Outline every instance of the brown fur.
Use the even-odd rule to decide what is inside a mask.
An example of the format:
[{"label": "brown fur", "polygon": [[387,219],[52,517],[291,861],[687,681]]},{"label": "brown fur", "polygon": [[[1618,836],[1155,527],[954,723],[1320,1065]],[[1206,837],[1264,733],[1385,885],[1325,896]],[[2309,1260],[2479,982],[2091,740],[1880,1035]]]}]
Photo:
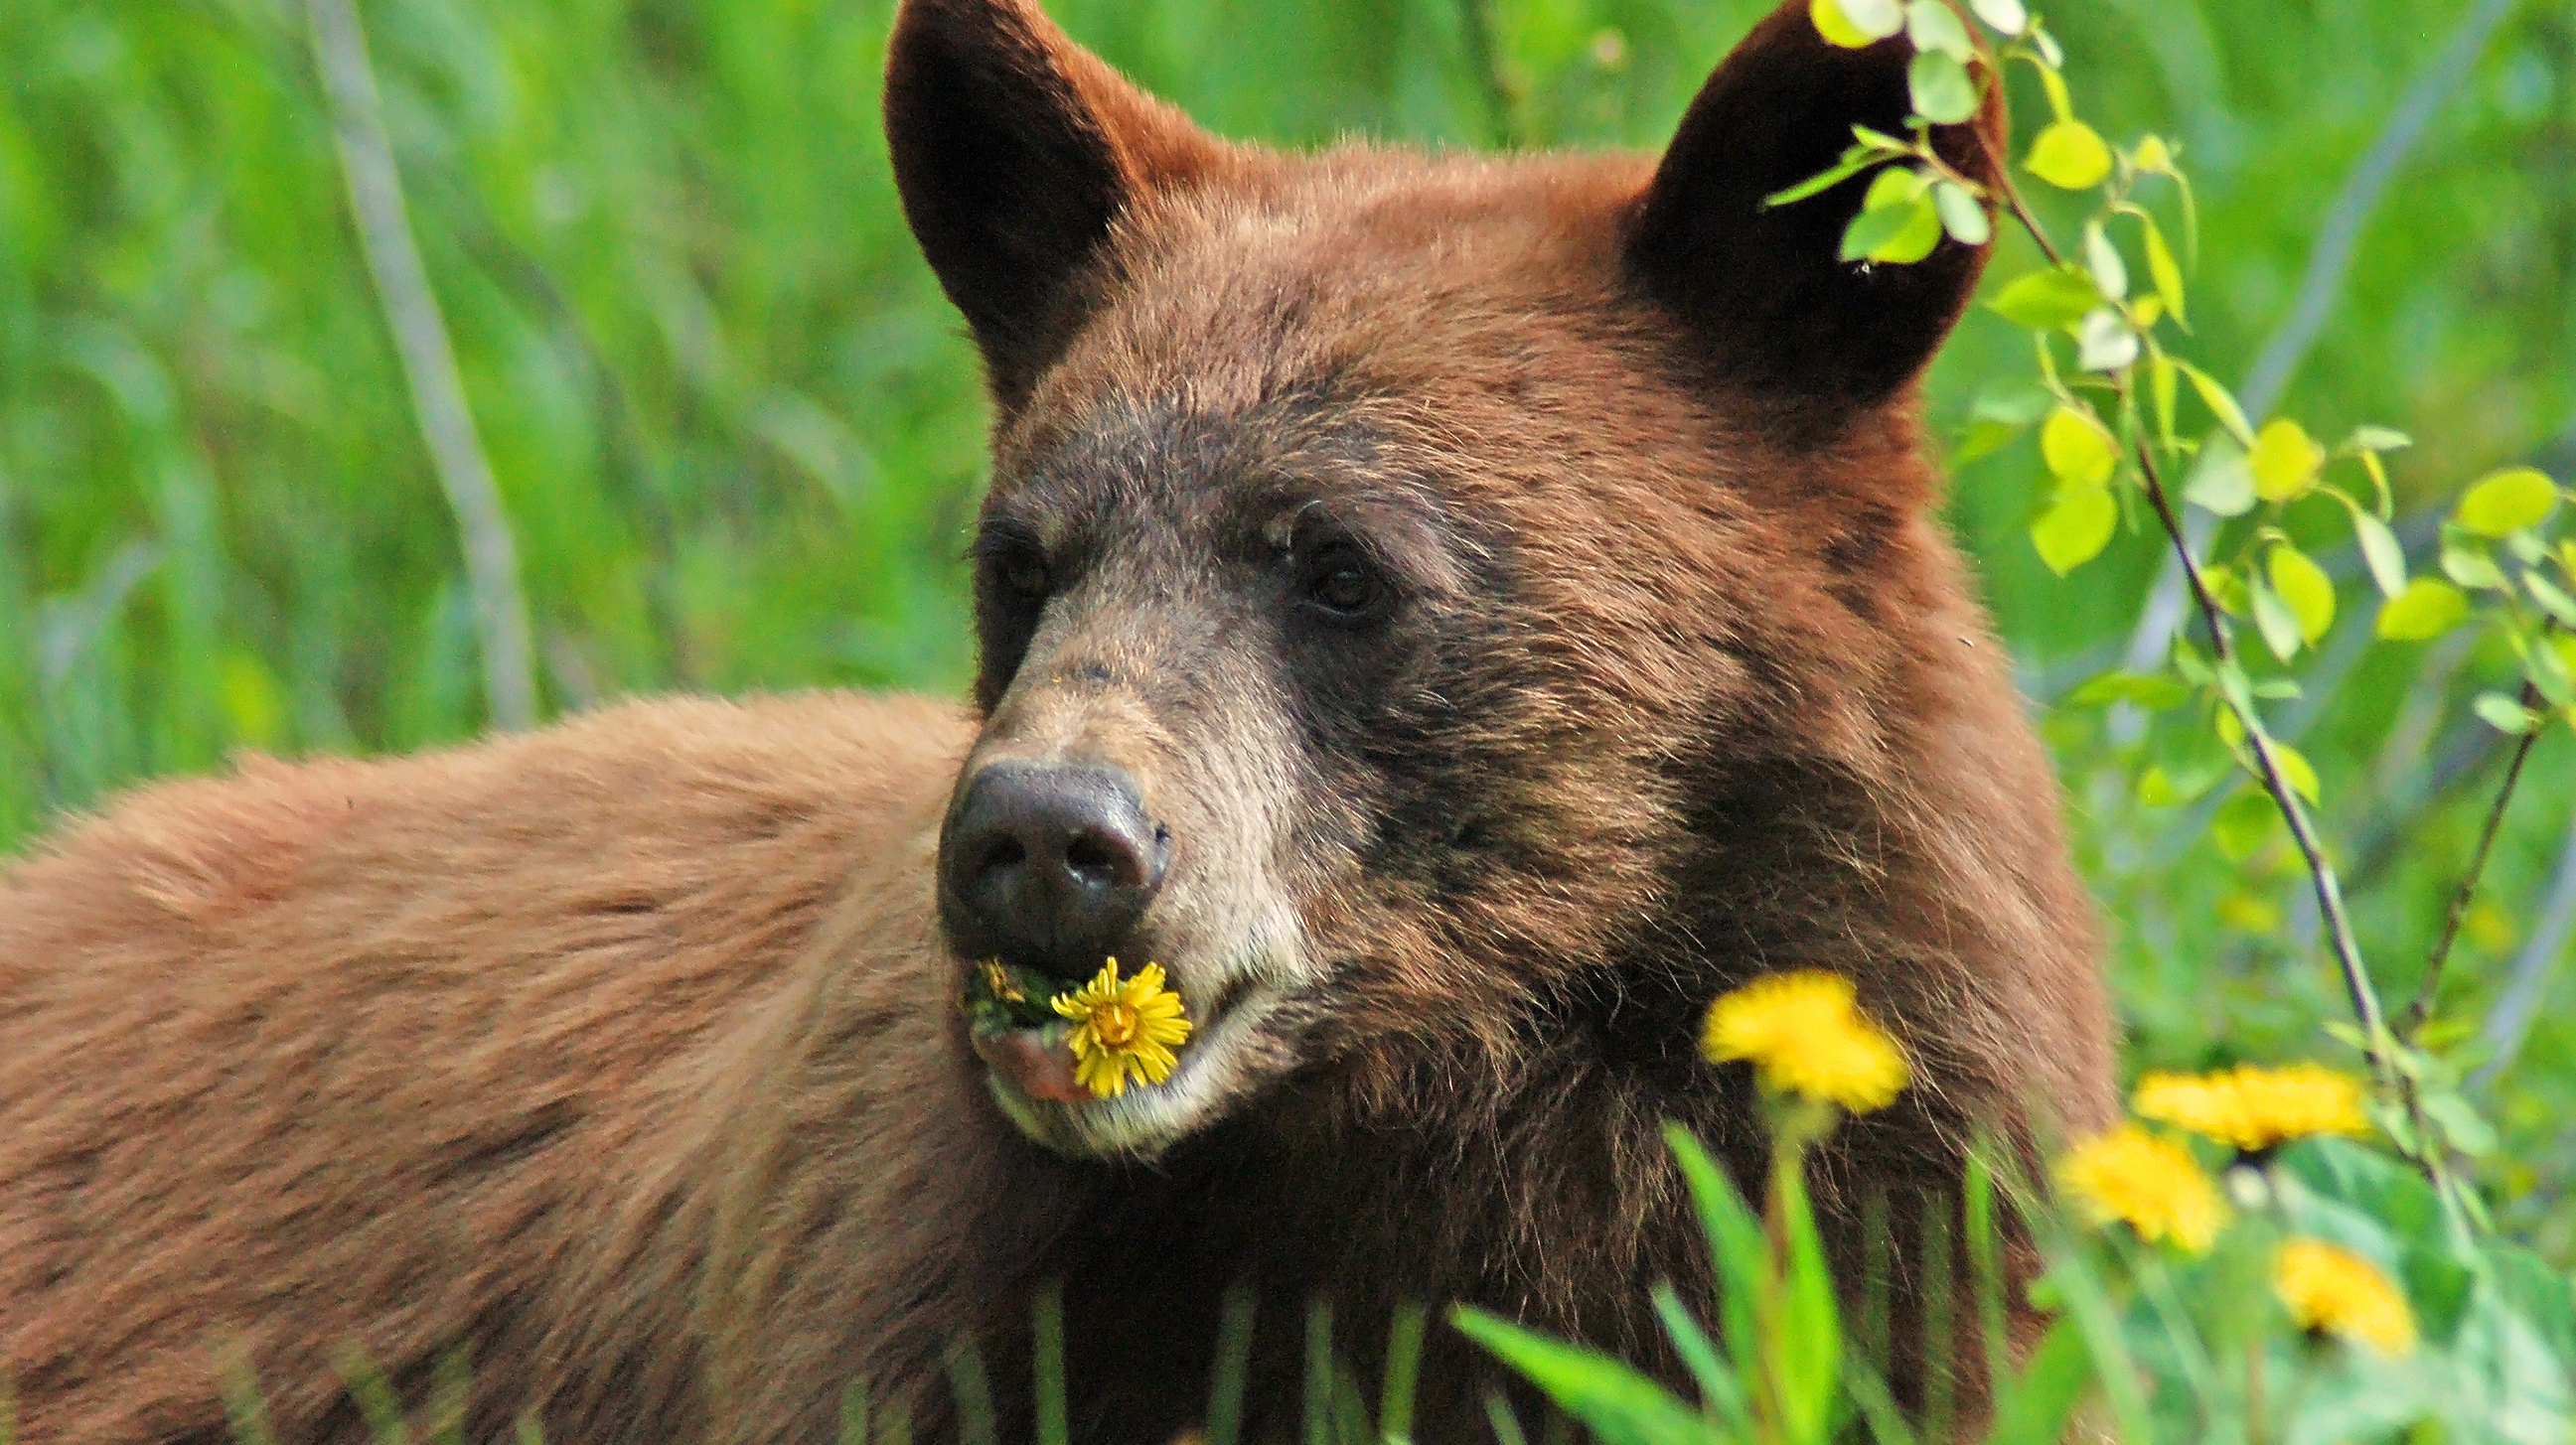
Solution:
[{"label": "brown fur", "polygon": [[[985,349],[1002,413],[983,541],[977,712],[858,698],[648,703],[451,753],[383,763],[245,764],[237,778],[149,789],[0,877],[0,1345],[34,1441],[221,1439],[214,1361],[248,1363],[287,1442],[360,1439],[332,1361],[354,1344],[416,1398],[442,1348],[473,1348],[477,1438],[532,1410],[557,1441],[822,1441],[854,1377],[953,1439],[942,1357],[960,1337],[980,1342],[1011,1439],[1025,1431],[1028,1299],[1042,1280],[1065,1284],[1077,1440],[1158,1442],[1196,1417],[1224,1284],[1256,1288],[1255,1433],[1294,1430],[1300,1302],[1325,1296],[1360,1368],[1397,1301],[1469,1299],[1673,1369],[1644,1304],[1652,1280],[1707,1277],[1658,1124],[1688,1121],[1750,1182],[1764,1145],[1747,1080],[1696,1060],[1692,1029],[1710,996],[1767,968],[1838,968],[1905,1040],[1918,1081],[1896,1108],[1848,1128],[1818,1171],[1836,1249],[1856,1268],[1865,1193],[1893,1199],[1899,1300],[1931,1292],[1908,1220],[1949,1210],[1972,1131],[2092,1127],[2109,1113],[2107,1028],[2086,904],[2059,843],[2056,791],[1956,557],[1937,531],[1910,384],[1972,287],[1982,256],[1948,245],[1922,268],[1842,268],[1830,251],[1855,189],[1775,213],[1754,204],[1902,106],[1902,49],[1830,52],[1788,6],[1720,70],[1665,158],[1456,158],[1355,145],[1303,160],[1210,140],[1068,43],[1025,0],[910,0],[891,52],[888,125],[914,228]],[[951,787],[989,763],[1071,759],[1115,764],[1174,839],[1175,865],[1134,945],[1166,963],[1203,1028],[1172,1085],[1114,1105],[1034,1105],[986,1079],[951,1005],[961,977],[930,882]],[[1483,1367],[1445,1335],[1425,1363],[1423,1438],[1472,1436]],[[1382,614],[1318,622],[1298,569],[1347,552],[1384,582]],[[1015,558],[1043,565],[1042,598],[1005,588]],[[1972,168],[1987,148],[1962,128],[1942,144]]]}]

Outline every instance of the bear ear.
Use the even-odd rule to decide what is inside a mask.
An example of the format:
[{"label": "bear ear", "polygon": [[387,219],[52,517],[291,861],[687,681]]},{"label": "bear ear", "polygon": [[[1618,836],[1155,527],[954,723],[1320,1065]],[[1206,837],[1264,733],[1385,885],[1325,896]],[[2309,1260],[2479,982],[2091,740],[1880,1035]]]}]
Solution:
[{"label": "bear ear", "polygon": [[[1861,205],[1870,177],[1857,177],[1807,199],[1767,209],[1763,199],[1826,170],[1852,142],[1854,123],[1901,135],[1910,109],[1907,73],[1913,47],[1902,34],[1857,50],[1836,47],[1817,33],[1807,0],[1791,0],[1760,23],[1714,72],[1687,112],[1633,218],[1625,256],[1633,279],[1681,317],[1714,372],[1735,385],[1801,410],[1841,413],[1887,400],[1915,380],[1973,293],[1987,250],[1943,239],[1927,259],[1911,265],[1840,262],[1840,236]],[[1990,93],[1984,113],[1970,123],[1934,129],[1938,152],[1965,175],[1987,181],[2004,150],[2000,99]]]},{"label": "bear ear", "polygon": [[1015,409],[1082,323],[1086,268],[1121,212],[1154,192],[1190,182],[1221,160],[1228,150],[1174,109],[1145,95],[1070,39],[1029,0],[905,0],[890,40],[885,93],[886,122],[894,172],[909,223],[948,297],[964,314],[985,357],[992,390],[1005,409]]}]

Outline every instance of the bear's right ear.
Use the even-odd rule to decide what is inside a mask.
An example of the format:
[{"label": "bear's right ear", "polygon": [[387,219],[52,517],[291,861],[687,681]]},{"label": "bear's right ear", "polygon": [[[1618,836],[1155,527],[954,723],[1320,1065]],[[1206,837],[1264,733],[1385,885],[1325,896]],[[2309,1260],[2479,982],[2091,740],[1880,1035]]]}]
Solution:
[{"label": "bear's right ear", "polygon": [[[1631,279],[1677,314],[1713,372],[1753,394],[1808,414],[1830,417],[1885,400],[1913,382],[1960,314],[1975,286],[1988,250],[1943,238],[1927,258],[1911,265],[1842,262],[1839,241],[1871,182],[1859,176],[1802,201],[1768,208],[1763,199],[1827,170],[1852,142],[1855,123],[1899,135],[1911,110],[1907,73],[1914,49],[1902,34],[1856,50],[1834,46],[1817,33],[1807,0],[1789,0],[1752,30],[1712,75],[1686,113],[1631,221],[1625,256]],[[1937,152],[1962,174],[1987,182],[2003,149],[2001,97],[1990,93],[1983,113],[1966,123],[1933,128]]]},{"label": "bear's right ear", "polygon": [[1159,190],[1188,183],[1225,158],[1228,149],[1070,40],[1029,0],[905,0],[890,40],[884,107],[893,168],[909,223],[948,296],[964,314],[984,356],[992,389],[1004,409],[1016,409],[1080,326],[1090,298],[1082,294],[1085,269],[1121,212]]}]

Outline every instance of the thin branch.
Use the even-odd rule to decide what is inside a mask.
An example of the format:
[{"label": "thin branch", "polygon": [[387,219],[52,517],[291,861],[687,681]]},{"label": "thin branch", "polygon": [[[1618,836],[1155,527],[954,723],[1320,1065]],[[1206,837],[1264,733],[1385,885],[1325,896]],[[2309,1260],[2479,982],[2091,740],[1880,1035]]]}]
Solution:
[{"label": "thin branch", "polygon": [[1513,147],[1521,141],[1514,88],[1503,66],[1492,14],[1492,0],[1458,0],[1461,25],[1469,61],[1488,114],[1490,143],[1500,147]]},{"label": "thin branch", "polygon": [[2533,930],[2481,1030],[2480,1039],[2491,1057],[2472,1073],[2468,1081],[2473,1088],[2485,1089],[2516,1059],[2543,1001],[2548,980],[2576,927],[2576,829],[2572,829],[2557,862],[2538,925]]},{"label": "thin branch", "polygon": [[367,263],[412,394],[418,424],[461,535],[467,578],[478,622],[489,716],[504,729],[525,729],[536,720],[530,627],[515,545],[497,484],[475,427],[450,340],[413,234],[362,28],[350,0],[307,0],[312,44],[331,112],[345,179]]},{"label": "thin branch", "polygon": [[[2528,759],[2543,728],[2536,725],[2526,730],[2516,744],[2504,779],[2487,814],[2476,850],[2453,898],[2440,933],[2429,954],[2423,977],[2400,1028],[2400,1039],[2411,1040],[2430,1015],[2445,963],[2478,887],[2509,804],[2514,795]],[[2519,701],[2527,715],[2539,711],[2542,699],[2536,686],[2526,680]]]},{"label": "thin branch", "polygon": [[[2396,1083],[2399,1077],[2385,1047],[2386,1031],[2382,1009],[2359,952],[2337,879],[2306,814],[2280,766],[2277,753],[2258,716],[2237,712],[2260,780],[2277,805],[2308,868],[2338,966],[2365,1039],[2365,1055],[2382,1081]],[[2150,447],[2141,437],[2134,446],[2146,493],[2173,545],[2192,597],[2210,632],[2214,654],[2222,666],[2235,666],[2235,652],[2220,609],[2209,589],[2170,501]]]}]

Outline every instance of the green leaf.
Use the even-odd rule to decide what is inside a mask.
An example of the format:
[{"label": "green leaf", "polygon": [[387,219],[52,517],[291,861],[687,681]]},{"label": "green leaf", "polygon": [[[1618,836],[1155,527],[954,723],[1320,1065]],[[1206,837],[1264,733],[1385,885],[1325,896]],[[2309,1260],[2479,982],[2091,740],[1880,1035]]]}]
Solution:
[{"label": "green leaf", "polygon": [[2479,695],[2472,703],[2472,712],[2498,731],[2513,736],[2525,735],[2538,729],[2542,717],[2523,706],[2515,695],[2498,691],[2489,691]]},{"label": "green leaf", "polygon": [[2165,711],[2188,702],[2194,695],[2194,689],[2180,680],[2168,677],[2115,671],[2091,678],[2070,692],[2067,702],[2076,706],[2099,706],[2121,702],[2130,703],[2152,711]]},{"label": "green leaf", "polygon": [[1932,193],[1934,203],[1945,230],[1953,240],[1967,246],[1983,246],[1992,238],[1992,220],[1983,204],[1963,187],[1954,182],[1943,181],[1936,184]]},{"label": "green leaf", "polygon": [[2093,128],[2081,121],[2068,119],[2054,122],[2039,133],[2023,163],[2026,170],[2053,185],[2068,190],[2092,189],[2109,175],[2113,160],[2107,144]]},{"label": "green leaf", "polygon": [[2105,487],[2063,487],[2055,503],[2030,526],[2030,537],[2044,563],[2060,577],[2100,555],[2116,531],[2119,513],[2117,504]]},{"label": "green leaf", "polygon": [[2141,350],[2141,339],[2121,311],[2105,305],[2089,313],[2078,325],[2079,365],[2083,370],[2107,373],[2120,371],[2135,362]]},{"label": "green leaf", "polygon": [[1763,203],[1766,208],[1790,204],[1818,194],[1892,158],[1886,154],[1856,145],[1846,151],[1834,166],[1790,187],[1766,196]]},{"label": "green leaf", "polygon": [[2409,641],[2436,638],[2450,631],[2467,619],[2469,609],[2466,597],[2453,585],[2433,578],[2415,578],[2399,595],[2382,606],[2376,624],[2377,635],[2383,639]]},{"label": "green leaf", "polygon": [[2292,658],[2300,651],[2306,639],[2299,615],[2259,574],[2249,574],[2246,579],[2253,618],[2259,631],[2270,650],[2284,662]]},{"label": "green leaf", "polygon": [[2267,570],[2273,588],[2297,618],[2300,635],[2304,641],[2312,645],[2331,628],[2336,608],[2336,593],[2332,581],[2321,567],[2297,549],[2285,544],[2274,547],[2269,555]]},{"label": "green leaf", "polygon": [[2324,448],[2315,442],[2296,421],[2278,418],[2264,426],[2246,455],[2257,495],[2267,501],[2282,502],[2296,499],[2314,487],[2326,460]]},{"label": "green leaf", "polygon": [[1787,1249],[1783,1315],[1776,1321],[1774,1383],[1791,1440],[1827,1441],[1833,1408],[1841,1396],[1839,1372],[1843,1351],[1838,1302],[1814,1212],[1805,1191],[1803,1172],[1792,1154],[1783,1157],[1771,1180],[1773,1216],[1784,1226]]},{"label": "green leaf", "polygon": [[1659,1318],[1678,1355],[1701,1390],[1703,1410],[1722,1414],[1737,1431],[1750,1430],[1749,1404],[1741,1380],[1668,1281],[1656,1283],[1649,1295]]},{"label": "green leaf", "polygon": [[[1906,26],[1909,37],[1918,52],[1939,52],[1965,66],[1976,56],[1976,45],[1955,10],[1943,0],[1914,0],[1906,9]],[[1917,110],[1922,110],[1918,91]]]},{"label": "green leaf", "polygon": [[2405,433],[2381,426],[2365,425],[2356,428],[2343,444],[2350,450],[2378,453],[2405,449],[2412,446],[2412,438]]},{"label": "green leaf", "polygon": [[2069,488],[2100,488],[2106,486],[2114,473],[2117,457],[2115,444],[2096,422],[2075,408],[2062,406],[2050,415],[2041,432],[2042,457],[2050,473]]},{"label": "green leaf", "polygon": [[2384,596],[2394,597],[2403,592],[2407,582],[2407,571],[2402,547],[2388,526],[2371,513],[2356,510],[2352,516],[2356,541],[2375,584]]},{"label": "green leaf", "polygon": [[2524,675],[2552,707],[2564,708],[2576,703],[2576,678],[2572,678],[2561,652],[2545,638],[2537,646],[2518,634],[2515,639],[2516,648],[2522,659]]},{"label": "green leaf", "polygon": [[1663,1134],[1689,1189],[1709,1245],[1716,1277],[1720,1322],[1732,1358],[1749,1361],[1760,1358],[1763,1344],[1757,1321],[1756,1301],[1767,1286],[1770,1249],[1761,1224],[1748,1208],[1730,1177],[1718,1166],[1691,1132],[1680,1123],[1666,1122]]},{"label": "green leaf", "polygon": [[2144,247],[2152,284],[2177,322],[2187,325],[2185,282],[2180,268],[2154,219],[2142,216]]},{"label": "green leaf", "polygon": [[1992,309],[2018,325],[2039,330],[2057,330],[2072,325],[2104,301],[2092,277],[2078,268],[2047,268],[2021,276],[2004,286],[1989,303]]},{"label": "green leaf", "polygon": [[1841,250],[1844,261],[1861,260],[1891,264],[1911,264],[1927,257],[1941,239],[1944,227],[1929,197],[1919,197],[1909,202],[1861,212],[1846,229]]},{"label": "green leaf", "polygon": [[2193,385],[2196,392],[2234,439],[2242,446],[2251,447],[2255,441],[2254,433],[2243,411],[2229,390],[2201,369],[2186,363],[2177,363]]},{"label": "green leaf", "polygon": [[2524,573],[2522,578],[2524,585],[2538,605],[2563,627],[2576,629],[2576,600],[2538,571],[2532,570]]},{"label": "green leaf", "polygon": [[1970,0],[1970,7],[1978,17],[1991,27],[2006,36],[2019,36],[2028,24],[2027,14],[2020,0]]},{"label": "green leaf", "polygon": [[2300,751],[2273,738],[2269,743],[2275,766],[2292,791],[2313,806],[2321,803],[2320,781],[2312,764]]},{"label": "green leaf", "polygon": [[2251,509],[2257,501],[2253,478],[2243,450],[2224,431],[2213,434],[2204,442],[2192,472],[2183,489],[2186,499],[2220,517],[2235,517]]},{"label": "green leaf", "polygon": [[2212,816],[2210,827],[2213,842],[2223,857],[2232,863],[2242,863],[2270,842],[2284,828],[2278,808],[2266,792],[2249,788],[2232,795]]},{"label": "green leaf", "polygon": [[2099,221],[2086,223],[2083,235],[2083,246],[2086,266],[2104,297],[2118,302],[2127,296],[2129,283],[2126,265],[2117,248]]},{"label": "green leaf", "polygon": [[2528,467],[2496,472],[2473,485],[2462,498],[2453,517],[2454,524],[2484,537],[2499,538],[2546,520],[2558,500],[2555,484],[2542,472]]},{"label": "green leaf", "polygon": [[1810,0],[1810,16],[1819,33],[1837,47],[1858,49],[1894,34],[1903,27],[1904,20],[1895,0]]},{"label": "green leaf", "polygon": [[1529,1380],[1604,1445],[1676,1445],[1705,1438],[1706,1429],[1697,1412],[1647,1376],[1612,1357],[1544,1336],[1472,1307],[1459,1306],[1451,1313],[1455,1327]]},{"label": "green leaf", "polygon": [[2505,577],[2489,552],[2473,541],[2453,533],[2444,538],[2440,559],[2443,572],[2460,586],[2474,590],[2496,590],[2505,587]]},{"label": "green leaf", "polygon": [[1957,124],[1976,115],[1980,102],[1976,86],[1960,60],[1942,49],[1918,50],[1908,69],[1909,89],[1915,113],[1938,124]]}]

